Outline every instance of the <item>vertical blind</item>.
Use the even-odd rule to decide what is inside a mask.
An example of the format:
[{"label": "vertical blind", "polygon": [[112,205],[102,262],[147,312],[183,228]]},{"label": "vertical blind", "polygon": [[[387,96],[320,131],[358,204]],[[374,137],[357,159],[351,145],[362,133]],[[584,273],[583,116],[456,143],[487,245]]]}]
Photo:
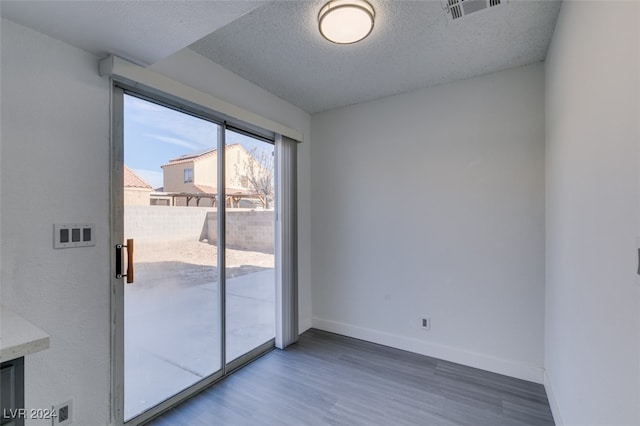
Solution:
[{"label": "vertical blind", "polygon": [[279,260],[276,266],[276,282],[281,284],[276,286],[276,347],[282,349],[298,340],[298,294],[297,223],[297,142],[283,135],[276,135],[275,147],[276,151],[276,181],[278,186],[276,204],[276,253],[280,254]]}]

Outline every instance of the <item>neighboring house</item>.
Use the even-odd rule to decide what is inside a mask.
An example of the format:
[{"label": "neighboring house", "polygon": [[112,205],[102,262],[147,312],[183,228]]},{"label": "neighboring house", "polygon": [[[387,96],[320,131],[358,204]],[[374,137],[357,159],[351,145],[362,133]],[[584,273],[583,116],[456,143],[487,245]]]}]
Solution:
[{"label": "neighboring house", "polygon": [[125,165],[124,168],[124,205],[150,205],[150,195],[153,189],[150,185],[141,178]]},{"label": "neighboring house", "polygon": [[[166,194],[184,194],[184,196],[175,197],[175,205],[187,205],[212,206],[216,205],[217,183],[217,149],[213,148],[207,150],[178,157],[161,166],[163,170],[163,189]],[[256,192],[250,185],[248,165],[254,160],[250,153],[241,144],[226,145],[226,190],[228,197],[228,205],[237,206],[241,198],[249,197]]]}]

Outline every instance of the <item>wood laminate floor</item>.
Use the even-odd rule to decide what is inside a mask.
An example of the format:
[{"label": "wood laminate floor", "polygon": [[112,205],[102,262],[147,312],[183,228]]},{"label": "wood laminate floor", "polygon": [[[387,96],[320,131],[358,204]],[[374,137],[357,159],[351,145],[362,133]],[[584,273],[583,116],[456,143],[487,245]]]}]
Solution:
[{"label": "wood laminate floor", "polygon": [[382,425],[387,426],[418,425],[451,426],[455,425],[488,426],[554,425],[546,394],[542,385],[516,379],[408,352],[312,329],[300,336],[299,342],[283,351],[274,350],[148,424],[154,426],[271,425],[275,426],[300,425]]}]

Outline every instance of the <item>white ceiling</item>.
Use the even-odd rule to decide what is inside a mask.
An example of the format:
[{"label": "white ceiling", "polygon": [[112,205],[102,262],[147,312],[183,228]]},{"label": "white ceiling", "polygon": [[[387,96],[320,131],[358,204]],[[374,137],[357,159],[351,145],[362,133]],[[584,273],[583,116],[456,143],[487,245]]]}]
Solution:
[{"label": "white ceiling", "polygon": [[323,39],[317,28],[317,15],[326,0],[314,1],[286,1],[270,3],[249,13],[192,45],[192,49],[217,63],[309,112],[316,112],[513,67],[520,66],[544,60],[551,39],[560,5],[557,1],[525,1],[511,0],[506,4],[451,21],[444,12],[440,1],[410,1],[370,0],[376,11],[375,27],[371,35],[362,42],[351,45],[335,45]]},{"label": "white ceiling", "polygon": [[244,0],[220,1],[151,1],[139,0],[117,1],[13,1],[1,0],[0,11],[3,17],[100,56],[114,54],[143,65],[152,64],[187,46],[244,78],[311,113],[320,111],[544,60],[554,29],[560,3],[554,0],[509,0],[507,4],[452,21],[445,16],[442,1],[370,0],[376,11],[376,26],[368,39],[353,45],[335,45],[323,39],[317,29],[317,13],[326,0],[254,1]]},{"label": "white ceiling", "polygon": [[118,1],[103,0],[65,1],[50,0],[46,1],[17,1],[1,0],[0,5],[0,14],[5,18],[100,56],[113,54],[145,66],[156,62],[172,54],[267,2],[242,0],[228,1],[142,1],[138,0]]}]

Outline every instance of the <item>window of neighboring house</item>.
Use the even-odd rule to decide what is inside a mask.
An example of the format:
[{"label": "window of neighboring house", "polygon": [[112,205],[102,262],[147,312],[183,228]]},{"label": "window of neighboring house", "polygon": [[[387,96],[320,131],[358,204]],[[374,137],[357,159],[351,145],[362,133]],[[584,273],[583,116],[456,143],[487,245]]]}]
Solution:
[{"label": "window of neighboring house", "polygon": [[193,168],[188,168],[184,169],[184,183],[188,183],[193,182]]},{"label": "window of neighboring house", "polygon": [[243,175],[242,177],[241,175],[241,187],[244,188],[248,188],[249,186],[249,180],[247,175]]}]

